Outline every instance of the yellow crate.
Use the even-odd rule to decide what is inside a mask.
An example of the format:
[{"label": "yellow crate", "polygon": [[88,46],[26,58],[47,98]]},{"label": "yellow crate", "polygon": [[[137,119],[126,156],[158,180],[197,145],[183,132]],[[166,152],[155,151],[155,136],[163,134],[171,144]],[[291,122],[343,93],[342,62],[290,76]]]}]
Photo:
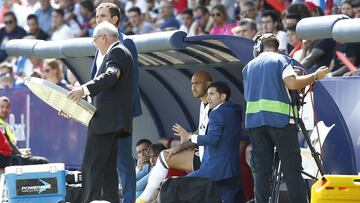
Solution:
[{"label": "yellow crate", "polygon": [[325,175],[322,179],[318,180],[312,187],[311,192],[311,203],[360,203],[360,176],[350,175]]}]

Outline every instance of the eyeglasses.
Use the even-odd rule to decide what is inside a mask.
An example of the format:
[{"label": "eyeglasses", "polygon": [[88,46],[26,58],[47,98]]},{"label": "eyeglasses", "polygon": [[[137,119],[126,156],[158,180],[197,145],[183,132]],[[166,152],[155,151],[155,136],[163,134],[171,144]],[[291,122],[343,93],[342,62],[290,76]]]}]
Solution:
[{"label": "eyeglasses", "polygon": [[101,37],[103,35],[100,34],[96,36],[94,36],[92,44],[93,43],[95,45],[97,39]]},{"label": "eyeglasses", "polygon": [[11,76],[11,73],[9,72],[5,72],[0,74],[0,78],[7,78]]},{"label": "eyeglasses", "polygon": [[216,16],[220,17],[221,15],[221,13],[212,13],[211,15],[212,17]]},{"label": "eyeglasses", "polygon": [[4,21],[5,26],[6,25],[13,24],[15,22],[12,20],[8,21]]}]

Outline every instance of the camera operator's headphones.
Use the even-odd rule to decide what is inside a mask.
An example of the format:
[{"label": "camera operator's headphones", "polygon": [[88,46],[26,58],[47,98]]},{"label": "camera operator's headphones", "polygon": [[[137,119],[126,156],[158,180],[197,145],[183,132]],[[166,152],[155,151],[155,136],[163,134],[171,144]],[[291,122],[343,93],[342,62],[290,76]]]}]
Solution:
[{"label": "camera operator's headphones", "polygon": [[274,34],[270,33],[265,33],[267,34],[258,35],[254,38],[253,55],[255,57],[256,57],[261,53],[264,51],[264,47],[263,42],[265,41],[272,40],[276,40],[279,45],[279,42]]}]

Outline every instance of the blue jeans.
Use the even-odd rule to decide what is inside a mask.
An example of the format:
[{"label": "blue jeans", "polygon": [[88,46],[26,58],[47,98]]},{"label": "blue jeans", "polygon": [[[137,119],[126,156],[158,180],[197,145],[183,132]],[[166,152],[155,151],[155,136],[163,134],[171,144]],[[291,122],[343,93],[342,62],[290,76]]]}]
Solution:
[{"label": "blue jeans", "polygon": [[119,138],[117,141],[118,145],[117,156],[117,166],[118,174],[119,174],[122,187],[123,199],[123,203],[135,203],[136,178],[135,165],[134,160],[132,154],[132,136],[129,136],[124,138]]}]

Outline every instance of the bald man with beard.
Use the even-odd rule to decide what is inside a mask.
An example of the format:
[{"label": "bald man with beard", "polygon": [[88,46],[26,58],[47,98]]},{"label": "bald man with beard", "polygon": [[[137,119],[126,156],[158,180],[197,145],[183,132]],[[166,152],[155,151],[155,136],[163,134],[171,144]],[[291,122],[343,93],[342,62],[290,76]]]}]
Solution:
[{"label": "bald man with beard", "polygon": [[[175,147],[161,152],[157,161],[149,176],[148,183],[143,193],[139,197],[136,201],[136,203],[140,203],[149,202],[152,196],[159,186],[162,181],[166,178],[169,168],[171,168],[188,171],[193,171],[199,168],[200,164],[204,151],[204,147],[199,147],[199,153],[195,153],[196,145],[190,142],[185,142],[188,140],[181,140],[182,144]],[[199,125],[197,131],[193,133],[201,135],[205,134],[208,122],[208,117],[209,107],[207,99],[207,90],[208,86],[212,83],[212,78],[208,72],[204,71],[200,71],[195,73],[194,73],[191,79],[191,86],[193,95],[195,98],[199,98],[201,102],[200,106]]]}]

